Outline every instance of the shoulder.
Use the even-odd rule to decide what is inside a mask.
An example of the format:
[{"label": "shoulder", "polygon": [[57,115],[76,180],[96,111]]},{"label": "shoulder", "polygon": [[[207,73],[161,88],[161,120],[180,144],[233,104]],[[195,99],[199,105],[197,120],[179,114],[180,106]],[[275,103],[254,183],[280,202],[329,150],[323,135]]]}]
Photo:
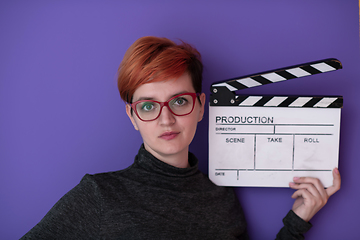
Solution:
[{"label": "shoulder", "polygon": [[125,175],[134,168],[134,164],[131,165],[124,169],[113,171],[90,174],[89,173],[85,174],[81,180],[81,183],[88,183],[86,184],[107,181],[111,180],[112,179],[116,179],[121,177]]},{"label": "shoulder", "polygon": [[120,186],[126,184],[129,182],[133,166],[134,165],[132,165],[127,168],[122,170],[116,171],[107,172],[92,174],[85,174],[78,185],[75,187],[79,188],[83,188],[93,192],[102,192],[111,189],[117,188],[118,189],[122,187]]}]

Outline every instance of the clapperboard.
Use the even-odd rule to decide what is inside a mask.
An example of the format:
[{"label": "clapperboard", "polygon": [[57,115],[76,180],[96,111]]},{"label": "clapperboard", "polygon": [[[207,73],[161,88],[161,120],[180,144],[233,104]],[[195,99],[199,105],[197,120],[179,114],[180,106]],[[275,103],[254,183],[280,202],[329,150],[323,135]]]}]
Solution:
[{"label": "clapperboard", "polygon": [[344,99],[340,96],[261,96],[237,95],[235,91],[243,89],[336,70],[343,68],[338,59],[326,59],[319,61],[313,62],[218,82],[211,85],[211,90],[209,110],[209,177],[215,184],[223,186],[251,186],[274,187],[288,187],[288,183],[296,176],[308,176],[320,178],[325,187],[331,186],[333,181],[332,172],[333,168],[338,166],[340,126],[340,114]]}]

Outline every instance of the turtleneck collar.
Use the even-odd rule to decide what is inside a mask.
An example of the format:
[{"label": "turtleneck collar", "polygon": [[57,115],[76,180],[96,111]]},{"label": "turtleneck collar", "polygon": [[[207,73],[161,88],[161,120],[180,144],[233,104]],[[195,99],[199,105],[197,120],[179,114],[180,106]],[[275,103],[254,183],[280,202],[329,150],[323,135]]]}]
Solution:
[{"label": "turtleneck collar", "polygon": [[135,164],[145,170],[164,175],[172,177],[187,177],[195,174],[199,171],[198,168],[198,162],[197,158],[193,154],[189,152],[188,159],[190,167],[188,168],[178,168],[168,164],[160,160],[155,157],[145,149],[144,144],[142,144],[135,159]]}]

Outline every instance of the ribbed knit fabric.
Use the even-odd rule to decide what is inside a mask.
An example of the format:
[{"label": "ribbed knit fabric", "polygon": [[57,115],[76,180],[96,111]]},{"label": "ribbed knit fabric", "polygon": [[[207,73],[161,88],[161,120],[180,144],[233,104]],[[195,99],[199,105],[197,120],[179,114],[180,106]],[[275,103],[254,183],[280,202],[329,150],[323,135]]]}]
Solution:
[{"label": "ribbed knit fabric", "polygon": [[312,224],[308,222],[306,222],[295,214],[292,210],[291,210],[283,220],[284,226],[279,232],[277,235],[277,239],[296,240],[300,240],[304,239],[304,235],[303,234],[307,232],[312,226]]},{"label": "ribbed knit fabric", "polygon": [[120,171],[85,176],[77,186],[60,199],[41,221],[21,239],[164,239],[247,239],[246,231],[246,224],[239,203],[232,189],[216,186],[198,170],[198,162],[195,156],[189,152],[189,160],[190,168],[176,168],[157,159],[147,152],[142,145],[133,164],[129,168]]},{"label": "ribbed knit fabric", "polygon": [[[144,239],[202,239],[249,239],[246,230],[246,224],[242,210],[232,188],[220,187],[215,185],[204,175],[198,169],[198,161],[194,155],[189,152],[189,160],[190,168],[176,168],[157,159],[147,152],[142,145],[133,164],[128,168],[120,171],[90,175],[85,175],[79,184],[60,199],[39,223],[26,234],[22,239]],[[284,220],[285,226],[278,234],[277,239],[301,239],[302,235],[296,238],[299,228],[303,234],[305,228],[309,228],[307,223],[303,221],[293,213],[290,212]]]}]

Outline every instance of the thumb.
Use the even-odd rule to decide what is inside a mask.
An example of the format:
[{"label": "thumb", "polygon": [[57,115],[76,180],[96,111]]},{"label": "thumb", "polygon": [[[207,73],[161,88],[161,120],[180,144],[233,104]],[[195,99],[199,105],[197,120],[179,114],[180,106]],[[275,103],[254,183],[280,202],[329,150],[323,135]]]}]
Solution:
[{"label": "thumb", "polygon": [[327,188],[326,191],[329,197],[335,193],[340,189],[341,185],[341,178],[338,168],[334,168],[333,171],[333,185]]}]

